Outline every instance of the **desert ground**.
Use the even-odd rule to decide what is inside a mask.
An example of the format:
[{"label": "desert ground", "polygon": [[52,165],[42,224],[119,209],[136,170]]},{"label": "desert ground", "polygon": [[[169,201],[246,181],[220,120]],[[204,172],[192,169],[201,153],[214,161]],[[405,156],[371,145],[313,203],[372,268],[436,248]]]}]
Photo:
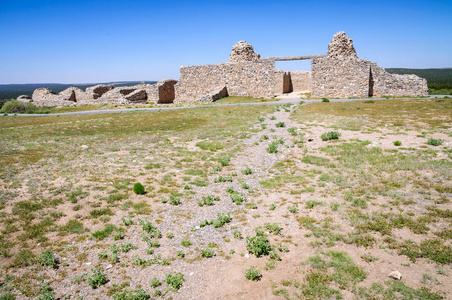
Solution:
[{"label": "desert ground", "polygon": [[[345,102],[293,103],[263,103],[259,106],[221,106],[162,111],[139,111],[123,114],[23,117],[0,117],[0,299],[375,299],[452,299],[452,98],[412,98]],[[230,97],[217,103],[236,103],[242,100]]]}]

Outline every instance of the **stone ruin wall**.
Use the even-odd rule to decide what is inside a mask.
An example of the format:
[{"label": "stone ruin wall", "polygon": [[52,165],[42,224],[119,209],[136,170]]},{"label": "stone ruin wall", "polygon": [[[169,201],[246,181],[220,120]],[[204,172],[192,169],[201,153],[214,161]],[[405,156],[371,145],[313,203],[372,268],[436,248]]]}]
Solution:
[{"label": "stone ruin wall", "polygon": [[277,94],[288,93],[290,89],[290,85],[287,83],[289,83],[287,79],[289,75],[288,72],[281,70],[278,69],[274,71],[275,85],[275,94]]},{"label": "stone ruin wall", "polygon": [[311,87],[311,72],[309,71],[290,71],[290,74],[293,88],[293,92],[311,92],[312,88]]},{"label": "stone ruin wall", "polygon": [[156,103],[172,103],[175,97],[174,92],[174,86],[177,81],[170,79],[166,79],[153,84],[142,84],[133,86],[119,87],[114,87],[114,85],[98,85],[89,87],[84,91],[76,87],[70,87],[62,91],[58,94],[47,88],[39,88],[34,91],[31,100],[23,97],[17,100],[34,103],[37,107],[48,106],[69,106],[78,105],[101,104],[116,104],[121,105],[128,104],[149,102]]},{"label": "stone ruin wall", "polygon": [[313,59],[311,63],[312,75],[312,97],[319,97],[346,98],[350,97],[389,96],[428,96],[428,89],[426,80],[415,75],[403,75],[391,74],[387,72],[382,68],[367,60],[360,59],[357,55],[353,45],[353,41],[343,32],[336,33],[328,46],[327,57]]},{"label": "stone ruin wall", "polygon": [[428,89],[426,80],[415,75],[403,75],[391,74],[375,64],[367,60],[356,58],[347,57],[333,58],[326,57],[312,60],[312,97],[348,98],[351,97],[367,97],[371,96],[375,97],[388,96],[414,96],[416,97],[428,95]]},{"label": "stone ruin wall", "polygon": [[412,96],[419,97],[428,95],[428,88],[426,79],[420,77],[415,75],[404,75],[394,74],[388,73],[385,69],[380,67],[375,64],[371,64],[370,68],[371,70],[371,78],[373,81],[373,96],[381,97],[382,96]]},{"label": "stone ruin wall", "polygon": [[361,59],[357,56],[352,40],[343,32],[336,33],[328,46],[327,57],[311,59],[311,72],[303,71],[295,71],[287,72],[280,70],[275,70],[275,60],[261,59],[259,54],[255,52],[251,45],[244,41],[240,41],[233,46],[228,62],[214,65],[182,66],[180,70],[180,82],[170,79],[160,81],[155,85],[145,84],[128,87],[115,87],[111,85],[99,85],[87,88],[84,92],[80,88],[71,87],[57,94],[47,88],[41,88],[34,91],[32,98],[25,96],[18,97],[21,101],[32,102],[39,106],[55,106],[97,104],[127,104],[147,102],[160,103],[211,102],[228,95],[233,96],[270,97],[280,93],[297,92],[311,92],[313,97],[347,98],[352,97],[385,96],[422,96],[429,95],[426,80],[415,75],[403,75],[391,74],[370,61]]},{"label": "stone ruin wall", "polygon": [[312,97],[348,98],[349,97],[369,97],[369,77],[370,71],[369,66],[369,62],[363,60],[351,58],[330,58],[319,58],[313,59],[311,63],[312,81]]},{"label": "stone ruin wall", "polygon": [[226,63],[211,65],[187,66],[182,66],[180,70],[180,80],[175,86],[176,98],[176,102],[180,103],[197,101],[201,97],[214,91],[226,87],[229,96],[273,97],[275,93],[275,63],[272,61],[257,61],[253,62],[245,61],[240,62]]}]

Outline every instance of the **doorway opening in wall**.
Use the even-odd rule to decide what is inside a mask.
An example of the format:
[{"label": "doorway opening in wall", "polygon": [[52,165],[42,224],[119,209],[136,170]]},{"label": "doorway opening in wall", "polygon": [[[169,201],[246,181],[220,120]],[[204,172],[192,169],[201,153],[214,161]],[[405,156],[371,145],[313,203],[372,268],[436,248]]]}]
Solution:
[{"label": "doorway opening in wall", "polygon": [[292,61],[275,61],[275,67],[277,71],[276,86],[275,90],[278,94],[293,93],[293,92],[300,93],[311,93],[311,60],[296,60]]},{"label": "doorway opening in wall", "polygon": [[370,69],[369,80],[369,88],[368,95],[369,97],[373,97],[374,93],[374,82],[372,74],[372,69]]}]

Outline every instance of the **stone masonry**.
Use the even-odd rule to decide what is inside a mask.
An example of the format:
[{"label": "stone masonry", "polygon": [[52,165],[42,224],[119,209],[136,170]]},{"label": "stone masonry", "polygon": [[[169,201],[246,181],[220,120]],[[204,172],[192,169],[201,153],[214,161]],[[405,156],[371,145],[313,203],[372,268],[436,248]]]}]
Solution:
[{"label": "stone masonry", "polygon": [[[240,41],[233,46],[227,63],[211,65],[185,66],[180,67],[180,80],[166,79],[153,84],[144,84],[128,87],[115,87],[111,85],[98,85],[88,88],[84,91],[75,87],[71,87],[57,94],[49,89],[45,88],[36,89],[31,98],[24,95],[20,97],[20,101],[32,102],[38,106],[51,106],[97,104],[110,103],[114,104],[151,103],[173,103],[212,102],[226,96],[272,97],[278,94],[293,92],[311,92],[313,97],[347,98],[352,97],[387,96],[426,96],[428,91],[426,80],[415,75],[401,75],[391,74],[370,61],[359,58],[354,47],[353,42],[344,32],[336,33],[328,46],[327,55],[315,55],[288,57],[272,57],[262,58],[247,41]],[[305,71],[291,71],[275,70],[275,61],[286,60],[300,60],[311,59],[311,72]]]},{"label": "stone masonry", "polygon": [[229,96],[273,97],[274,93],[275,82],[274,75],[275,67],[273,61],[260,61],[252,62],[245,61],[241,62],[227,63],[214,65],[182,66],[180,70],[180,80],[175,86],[176,98],[176,102],[180,103],[189,102],[193,102],[207,94],[221,87],[226,87]]},{"label": "stone masonry", "polygon": [[429,93],[426,80],[415,75],[401,75],[391,74],[387,72],[382,68],[367,60],[360,59],[357,55],[351,39],[342,32],[338,32],[333,38],[328,47],[328,52],[327,57],[312,59],[311,65],[312,93],[312,97],[324,97],[339,98],[358,97],[381,96],[425,96]]}]

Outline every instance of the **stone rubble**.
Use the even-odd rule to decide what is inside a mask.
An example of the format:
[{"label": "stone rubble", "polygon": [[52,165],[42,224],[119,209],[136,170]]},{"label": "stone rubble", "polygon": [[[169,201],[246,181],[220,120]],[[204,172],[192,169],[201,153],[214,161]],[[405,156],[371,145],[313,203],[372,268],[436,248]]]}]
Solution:
[{"label": "stone rubble", "polygon": [[353,41],[346,35],[344,31],[340,31],[334,35],[332,40],[331,41],[328,46],[327,55],[327,57],[333,58],[342,57],[347,57],[358,58],[356,51],[353,45]]},{"label": "stone rubble", "polygon": [[260,55],[259,54],[255,52],[253,46],[248,43],[245,41],[239,41],[232,47],[232,51],[228,60],[228,63],[238,62],[242,62],[247,61],[254,62],[260,59]]}]

